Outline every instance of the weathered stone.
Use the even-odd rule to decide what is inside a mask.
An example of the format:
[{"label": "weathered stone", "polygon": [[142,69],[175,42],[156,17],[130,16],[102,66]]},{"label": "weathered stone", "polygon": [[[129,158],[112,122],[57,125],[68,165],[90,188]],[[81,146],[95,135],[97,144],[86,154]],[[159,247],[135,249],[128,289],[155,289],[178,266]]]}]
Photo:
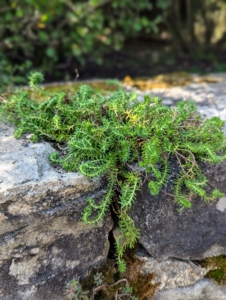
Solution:
[{"label": "weathered stone", "polygon": [[199,266],[199,265],[187,260],[187,261],[180,260],[172,258],[167,259],[159,262],[150,255],[144,248],[140,247],[137,252],[137,258],[144,263],[140,266],[140,272],[146,274],[154,273],[155,277],[151,280],[153,284],[159,283],[156,290],[161,290],[165,289],[174,288],[190,285],[203,278],[208,271],[208,270]]},{"label": "weathered stone", "polygon": [[160,291],[155,295],[154,300],[226,300],[226,287],[224,286],[220,286],[215,283],[211,280],[207,279],[203,279],[192,285],[184,287],[180,287],[173,289],[164,290]]},{"label": "weathered stone", "polygon": [[12,128],[3,125],[0,129],[0,163],[1,167],[0,180],[0,275],[0,299],[11,300],[20,300],[33,299],[37,300],[56,299],[63,299],[64,289],[67,282],[76,276],[86,276],[91,266],[99,263],[106,259],[109,249],[108,234],[112,227],[112,221],[109,214],[101,224],[90,226],[83,223],[81,219],[83,209],[86,205],[86,199],[91,196],[98,202],[105,191],[101,179],[91,181],[76,173],[65,173],[54,169],[49,165],[47,155],[54,150],[46,143],[33,144],[24,139],[15,140],[12,135]]},{"label": "weathered stone", "polygon": [[[136,225],[140,230],[140,237],[139,241],[146,250],[154,257],[160,260],[172,257],[176,258],[197,260],[226,253],[226,209],[223,209],[223,200],[221,199],[217,202],[206,203],[198,198],[193,199],[191,209],[184,209],[180,214],[178,211],[178,205],[172,196],[173,192],[173,183],[179,172],[179,167],[175,159],[173,158],[170,177],[163,191],[157,196],[151,196],[148,187],[148,181],[143,185],[141,191],[138,191],[135,203],[132,207],[130,214]],[[226,194],[226,161],[216,165],[210,165],[200,164],[203,171],[209,181],[207,189],[210,191],[217,188]]]}]

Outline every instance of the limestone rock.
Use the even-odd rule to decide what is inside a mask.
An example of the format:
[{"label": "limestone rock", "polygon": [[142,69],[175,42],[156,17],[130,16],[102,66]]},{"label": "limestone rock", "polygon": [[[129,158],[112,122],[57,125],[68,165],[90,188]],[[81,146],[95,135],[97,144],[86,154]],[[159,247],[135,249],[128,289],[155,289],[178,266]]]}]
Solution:
[{"label": "limestone rock", "polygon": [[159,262],[155,259],[144,249],[140,247],[137,252],[137,258],[144,263],[140,267],[140,272],[146,274],[154,273],[155,275],[152,281],[153,284],[159,283],[157,290],[169,289],[174,288],[190,285],[203,278],[208,271],[206,268],[202,268],[197,264],[190,261],[186,261],[180,260],[174,258],[170,258]]},{"label": "limestone rock", "polygon": [[106,259],[109,249],[108,234],[112,227],[112,221],[109,214],[103,223],[93,226],[88,226],[82,222],[81,216],[88,197],[93,197],[98,203],[105,191],[103,183],[100,179],[91,181],[76,173],[66,173],[53,169],[48,162],[48,156],[54,149],[47,143],[32,144],[26,139],[15,140],[12,134],[13,128],[1,124],[0,131],[0,164],[1,168],[0,177],[0,276],[0,299],[11,300],[24,300],[29,299],[41,300],[52,299],[56,300],[63,299],[65,284],[75,276],[86,276],[91,266],[99,263]]},{"label": "limestone rock", "polygon": [[[224,197],[217,202],[207,203],[198,198],[193,199],[191,209],[184,209],[180,214],[178,211],[178,205],[172,196],[173,192],[173,184],[175,179],[179,172],[179,167],[175,159],[171,160],[171,175],[163,191],[157,196],[151,196],[148,187],[148,181],[143,185],[141,191],[138,191],[136,199],[129,213],[136,225],[140,230],[140,236],[139,243],[155,258],[159,260],[166,259],[172,257],[182,259],[186,259],[197,260],[226,253],[226,205],[223,204]],[[226,194],[226,161],[216,165],[210,165],[200,164],[201,168],[209,181],[207,189],[210,191],[217,188]]]},{"label": "limestone rock", "polygon": [[173,289],[164,290],[159,292],[155,295],[154,300],[208,300],[226,300],[226,287],[224,286],[221,287],[212,281],[208,279],[203,279],[192,285],[184,287],[180,287]]}]

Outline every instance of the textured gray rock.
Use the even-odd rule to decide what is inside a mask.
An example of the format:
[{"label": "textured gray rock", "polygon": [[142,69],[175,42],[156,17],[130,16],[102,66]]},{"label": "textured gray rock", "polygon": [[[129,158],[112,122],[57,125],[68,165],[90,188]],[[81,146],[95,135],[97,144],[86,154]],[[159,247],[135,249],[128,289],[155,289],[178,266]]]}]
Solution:
[{"label": "textured gray rock", "polygon": [[137,258],[144,263],[140,267],[140,273],[147,274],[154,273],[155,277],[151,280],[153,284],[159,283],[157,290],[170,289],[189,285],[193,284],[204,277],[208,270],[204,268],[202,268],[197,264],[192,263],[194,262],[188,261],[184,261],[172,258],[167,259],[159,262],[147,253],[147,251],[140,247],[137,252]]},{"label": "textured gray rock", "polygon": [[[197,260],[226,253],[226,209],[223,209],[222,198],[220,202],[210,203],[206,203],[198,198],[193,199],[191,209],[185,209],[179,214],[178,207],[173,197],[168,194],[173,194],[173,184],[174,180],[178,174],[179,170],[176,160],[172,160],[172,165],[170,178],[164,190],[156,197],[151,196],[148,189],[147,182],[143,185],[141,190],[137,194],[137,198],[130,212],[130,216],[135,220],[135,224],[140,230],[140,237],[139,241],[146,250],[155,258],[159,260],[166,259],[172,257],[176,258]],[[215,187],[226,193],[226,161],[217,165],[207,165],[201,164],[201,168],[209,180],[208,189],[211,190]]]},{"label": "textured gray rock", "polygon": [[1,249],[0,256],[0,299],[11,300],[20,300],[33,299],[37,300],[56,299],[63,299],[64,289],[67,282],[76,276],[86,276],[90,267],[101,262],[106,259],[109,249],[108,234],[112,227],[112,221],[109,214],[103,223],[93,226],[87,226],[81,220],[82,212],[86,204],[86,198],[92,196],[98,201],[105,192],[103,182],[99,180],[90,181],[77,173],[65,173],[54,169],[49,165],[47,155],[54,150],[47,143],[31,144],[27,139],[15,140],[12,135],[12,128],[1,124],[0,133],[0,163],[1,167],[0,180],[0,245]]},{"label": "textured gray rock", "polygon": [[163,105],[175,106],[178,101],[185,100],[192,100],[197,103],[198,110],[202,116],[208,118],[213,116],[217,116],[226,121],[226,84],[225,86],[226,78],[226,73],[222,73],[220,74],[209,74],[209,79],[212,79],[207,82],[201,82],[196,80],[196,75],[193,75],[194,82],[190,83],[189,85],[183,86],[179,86],[168,88],[154,88],[150,90],[141,91],[134,87],[126,86],[124,87],[129,91],[135,91],[138,95],[139,101],[143,101],[144,95],[147,94],[159,97],[163,99]]},{"label": "textured gray rock", "polygon": [[175,289],[171,289],[165,290],[159,292],[155,295],[154,300],[226,300],[226,287],[224,286],[221,287],[212,281],[208,279],[203,279],[190,286],[183,287],[179,287]]}]

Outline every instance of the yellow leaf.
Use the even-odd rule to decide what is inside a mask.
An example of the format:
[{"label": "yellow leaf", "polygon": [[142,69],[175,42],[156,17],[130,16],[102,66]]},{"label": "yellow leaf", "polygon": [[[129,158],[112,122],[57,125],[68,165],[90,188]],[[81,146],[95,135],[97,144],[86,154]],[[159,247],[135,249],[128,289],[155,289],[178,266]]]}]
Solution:
[{"label": "yellow leaf", "polygon": [[127,75],[126,77],[125,75],[124,82],[124,83],[131,82],[132,81],[131,77]]},{"label": "yellow leaf", "polygon": [[43,14],[40,19],[41,22],[45,22],[48,18],[49,17],[45,14]]},{"label": "yellow leaf", "polygon": [[47,26],[43,23],[39,22],[38,24],[37,22],[37,26],[40,28],[45,28]]}]

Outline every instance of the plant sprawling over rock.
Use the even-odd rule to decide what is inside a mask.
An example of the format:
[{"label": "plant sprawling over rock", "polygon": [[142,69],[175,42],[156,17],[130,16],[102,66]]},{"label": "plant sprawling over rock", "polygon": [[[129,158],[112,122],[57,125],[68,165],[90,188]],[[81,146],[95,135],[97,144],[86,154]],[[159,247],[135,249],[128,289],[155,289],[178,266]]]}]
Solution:
[{"label": "plant sprawling over rock", "polygon": [[[117,192],[119,226],[121,234],[116,243],[118,265],[121,272],[125,271],[125,264],[122,257],[125,249],[128,247],[132,248],[137,240],[139,233],[128,213],[136,197],[136,193],[145,179],[147,173],[152,174],[152,179],[148,184],[151,195],[156,196],[167,181],[171,167],[169,162],[170,156],[175,156],[180,166],[180,172],[174,184],[174,195],[179,207],[191,207],[191,201],[194,196],[198,196],[205,201],[213,200],[223,195],[215,188],[210,195],[206,193],[207,178],[201,172],[197,160],[209,163],[218,163],[226,158],[226,139],[222,129],[224,122],[216,117],[204,120],[197,114],[195,105],[191,102],[181,102],[174,108],[170,108],[161,104],[161,99],[145,96],[143,102],[138,102],[136,94],[128,94],[120,90],[107,97],[95,94],[89,86],[83,85],[76,94],[70,95],[63,93],[47,93],[37,86],[44,79],[40,73],[33,73],[30,77],[30,85],[34,92],[18,91],[0,106],[0,117],[16,124],[15,137],[19,138],[25,132],[33,132],[33,141],[42,138],[57,142],[60,146],[63,142],[68,146],[64,150],[64,155],[55,152],[50,156],[50,160],[61,165],[67,171],[79,171],[86,176],[91,178],[104,175],[108,180],[108,188],[100,204],[90,198],[83,214],[83,220],[89,224],[101,221],[112,203],[115,192]],[[32,98],[38,93],[48,99],[40,103]]]}]

